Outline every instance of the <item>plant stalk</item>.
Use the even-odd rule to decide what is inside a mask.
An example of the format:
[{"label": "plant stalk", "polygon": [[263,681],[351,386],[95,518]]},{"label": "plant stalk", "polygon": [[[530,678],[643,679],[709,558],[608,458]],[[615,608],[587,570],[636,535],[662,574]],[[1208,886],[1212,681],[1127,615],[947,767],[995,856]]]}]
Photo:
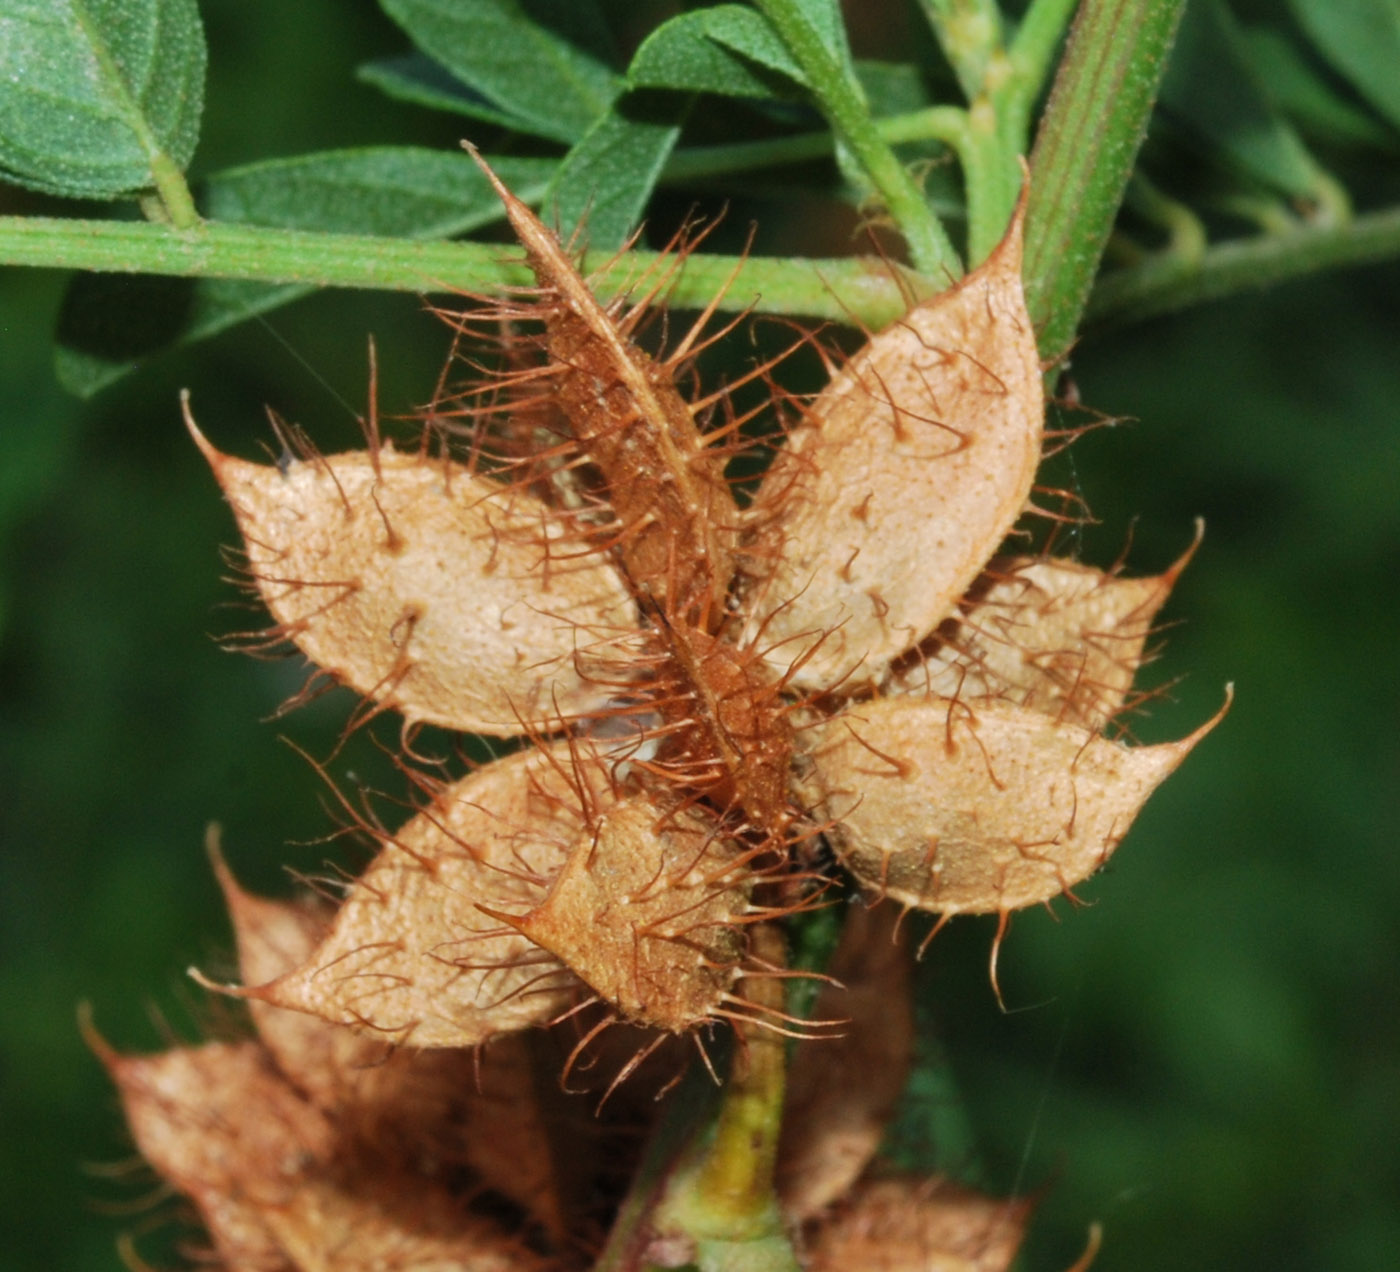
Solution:
[{"label": "plant stalk", "polygon": [[1068,351],[1087,303],[1102,254],[1141,145],[1185,0],[1082,0],[1031,156],[1031,190],[1027,224],[1024,268],[1030,312],[1038,332],[1042,359],[1057,360]]},{"label": "plant stalk", "polygon": [[913,178],[880,134],[859,91],[807,19],[798,0],[756,0],[760,8],[805,73],[816,102],[838,136],[842,138],[865,171],[905,239],[913,266],[924,275],[947,282],[963,272],[955,249]]},{"label": "plant stalk", "polygon": [[1087,327],[1119,326],[1216,299],[1286,281],[1325,269],[1392,259],[1400,253],[1400,207],[1355,216],[1348,224],[1301,227],[1215,244],[1196,255],[1167,250],[1103,276],[1093,293],[1086,313]]},{"label": "plant stalk", "polygon": [[[0,264],[191,277],[204,277],[414,292],[496,293],[532,283],[532,274],[512,250],[495,244],[412,240],[376,236],[321,233],[209,222],[185,232],[143,222],[0,216]],[[675,308],[704,308],[723,290],[722,310],[781,314],[880,329],[906,312],[910,295],[928,294],[934,286],[875,258],[803,259],[692,254],[667,266],[657,252],[591,253],[583,260],[592,285],[605,298],[629,290],[644,271],[660,266],[675,270],[663,296]]]},{"label": "plant stalk", "polygon": [[[657,1231],[694,1246],[693,1263],[703,1272],[800,1272],[789,1242],[773,1185],[784,1106],[787,1050],[785,1036],[753,1020],[737,1025],[737,1046],[713,1128],[694,1146],[690,1160],[678,1170],[654,1220]],[[784,981],[777,975],[744,978],[740,990],[755,1012],[783,1013]],[[776,924],[760,924],[753,931],[754,958],[777,971],[786,965],[785,939]]]}]

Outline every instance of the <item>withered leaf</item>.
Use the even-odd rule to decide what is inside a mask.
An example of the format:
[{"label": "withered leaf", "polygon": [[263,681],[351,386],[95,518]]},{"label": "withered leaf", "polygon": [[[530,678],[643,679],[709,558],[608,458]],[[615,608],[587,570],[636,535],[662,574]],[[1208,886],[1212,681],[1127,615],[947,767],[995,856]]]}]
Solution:
[{"label": "withered leaf", "polygon": [[1010,1267],[1021,1244],[1034,1202],[1028,1199],[1003,1200],[976,1193],[944,1178],[923,1179],[897,1178],[866,1182],[858,1188],[847,1206],[812,1230],[807,1272],[1003,1272]]},{"label": "withered leaf", "polygon": [[847,1193],[873,1158],[904,1087],[913,1053],[914,1029],[910,948],[897,940],[899,911],[888,905],[870,908],[857,904],[849,907],[839,943],[826,971],[839,983],[824,986],[811,1013],[814,1019],[840,1021],[838,1038],[805,1039],[795,1047],[789,1068],[776,1180],[783,1212],[794,1224],[807,1220]]},{"label": "withered leaf", "polygon": [[581,831],[583,802],[612,798],[606,766],[577,745],[561,744],[508,755],[456,783],[393,837],[384,836],[381,851],[349,893],[326,939],[304,965],[268,984],[243,990],[244,995],[360,1028],[391,1042],[409,1042],[416,1047],[465,1047],[551,1018],[569,1003],[572,980],[556,960],[485,910],[515,912],[536,906]]},{"label": "withered leaf", "polygon": [[594,827],[582,832],[544,902],[513,922],[522,933],[558,957],[627,1020],[677,1033],[713,1016],[737,975],[744,946],[736,923],[746,911],[748,884],[738,852],[723,839],[716,822],[696,809],[665,809],[643,794],[622,800],[601,814]]},{"label": "withered leaf", "polygon": [[953,288],[917,306],[852,357],[809,408],[766,474],[750,513],[758,525],[748,553],[752,561],[746,633],[767,647],[775,667],[792,668],[793,685],[817,690],[877,678],[889,659],[919,642],[950,613],[1025,507],[1041,449],[1043,399],[1037,350],[1021,284],[1021,217],[1019,212],[1006,236],[987,262]]},{"label": "withered leaf", "polygon": [[1044,558],[1000,558],[989,565],[985,588],[978,587],[951,631],[916,658],[901,660],[885,690],[886,694],[923,694],[952,698],[994,696],[1096,730],[1122,708],[1144,656],[1144,647],[1157,614],[1190,556],[1190,551],[1164,574],[1130,579],[1070,561]]},{"label": "withered leaf", "polygon": [[940,913],[1004,912],[1050,900],[1093,874],[1111,855],[1146,799],[1221,717],[1216,717],[1180,742],[1129,748],[1072,724],[1002,701],[899,698],[852,705],[823,726],[813,748],[813,763],[826,791],[840,856],[863,884],[905,904]]},{"label": "withered leaf", "polygon": [[512,735],[599,708],[614,690],[588,680],[589,658],[635,629],[635,607],[622,579],[606,555],[588,551],[537,497],[481,477],[451,460],[385,448],[260,466],[216,451],[187,416],[187,422],[233,509],[245,542],[248,568],[283,637],[290,639],[320,668],[410,723],[424,721],[480,733]]}]

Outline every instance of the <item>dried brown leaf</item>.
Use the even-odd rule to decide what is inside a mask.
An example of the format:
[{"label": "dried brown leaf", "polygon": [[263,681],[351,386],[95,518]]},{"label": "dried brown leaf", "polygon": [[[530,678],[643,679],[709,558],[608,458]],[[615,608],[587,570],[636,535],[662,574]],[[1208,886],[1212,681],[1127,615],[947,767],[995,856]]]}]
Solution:
[{"label": "dried brown leaf", "polygon": [[920,657],[898,666],[884,692],[962,698],[993,696],[1096,730],[1122,708],[1144,656],[1144,647],[1157,614],[1191,555],[1190,551],[1163,575],[1129,579],[1070,561],[1032,558],[1000,558],[989,567],[985,590],[974,589],[974,598],[952,631]]},{"label": "dried brown leaf", "polygon": [[1021,218],[1020,214],[987,262],[954,287],[913,309],[852,357],[810,407],[765,477],[751,512],[760,524],[750,551],[755,579],[749,590],[747,631],[770,648],[773,664],[784,669],[806,658],[791,674],[794,686],[813,689],[877,678],[890,658],[918,643],[947,616],[1024,509],[1040,454],[1043,404],[1037,349],[1021,286]]},{"label": "dried brown leaf", "polygon": [[606,766],[563,744],[506,756],[458,782],[390,839],[345,900],[328,937],[302,967],[267,984],[243,991],[247,996],[357,1027],[386,1040],[422,1047],[463,1047],[550,1019],[570,1002],[572,980],[556,960],[485,911],[516,912],[537,905],[581,831],[583,800],[611,799]]},{"label": "dried brown leaf", "polygon": [[316,665],[384,708],[399,711],[409,724],[425,721],[467,731],[511,735],[599,709],[614,690],[589,681],[590,657],[635,627],[635,607],[620,576],[605,555],[584,551],[562,522],[534,495],[481,478],[452,461],[385,448],[263,466],[217,452],[187,416],[189,426],[225,493],[243,534],[249,570],[278,626]]},{"label": "dried brown leaf", "polygon": [[513,922],[522,933],[559,957],[626,1020],[678,1033],[712,1017],[738,974],[744,945],[737,923],[747,909],[748,884],[738,852],[722,838],[715,820],[696,809],[663,809],[644,794],[622,800],[601,814],[593,828],[582,833],[544,903]]},{"label": "dried brown leaf", "polygon": [[854,705],[824,724],[812,757],[828,802],[842,859],[863,884],[908,905],[940,913],[1005,912],[1052,899],[1093,874],[1111,855],[1145,801],[1221,716],[1176,743],[1129,748],[1080,727],[1001,701],[902,698]]},{"label": "dried brown leaf", "polygon": [[804,1040],[796,1046],[790,1065],[777,1170],[777,1191],[789,1222],[804,1222],[847,1193],[872,1160],[905,1085],[913,1053],[912,954],[897,938],[898,912],[891,906],[849,906],[839,943],[826,971],[840,983],[823,987],[812,1012],[814,1020],[840,1020],[839,1037]]},{"label": "dried brown leaf", "polygon": [[1006,1272],[1017,1254],[1034,1203],[1029,1199],[1005,1200],[987,1197],[940,1178],[924,1180],[901,1178],[867,1182],[859,1187],[848,1205],[811,1231],[807,1272],[982,1272]]}]

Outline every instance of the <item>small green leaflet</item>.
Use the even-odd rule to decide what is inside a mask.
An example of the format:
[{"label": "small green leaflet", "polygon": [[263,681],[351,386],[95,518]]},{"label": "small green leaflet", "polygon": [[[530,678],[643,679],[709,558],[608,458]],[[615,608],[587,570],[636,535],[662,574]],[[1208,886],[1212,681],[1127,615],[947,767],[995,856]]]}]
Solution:
[{"label": "small green leaflet", "polygon": [[8,0],[0,14],[0,175],[35,190],[71,197],[112,198],[152,187],[154,166],[186,167],[198,141],[206,62],[204,37],[196,0]]},{"label": "small green leaflet", "polygon": [[508,0],[381,0],[381,6],[407,33],[421,51],[440,64],[519,130],[558,140],[576,141],[607,111],[622,83],[609,65],[610,38],[591,0],[533,0],[529,4]]}]

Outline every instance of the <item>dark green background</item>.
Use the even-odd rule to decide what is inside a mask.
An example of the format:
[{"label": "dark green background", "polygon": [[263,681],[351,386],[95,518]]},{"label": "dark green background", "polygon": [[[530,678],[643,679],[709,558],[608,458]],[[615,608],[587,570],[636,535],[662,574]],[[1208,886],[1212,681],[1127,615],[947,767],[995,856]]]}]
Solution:
[{"label": "dark green background", "polygon": [[[1136,421],[1088,436],[1057,469],[1101,519],[1073,545],[1098,564],[1116,557],[1136,516],[1133,566],[1158,570],[1190,541],[1192,517],[1206,516],[1207,539],[1165,616],[1177,622],[1150,681],[1173,686],[1140,725],[1144,740],[1175,738],[1217,709],[1227,680],[1238,687],[1232,715],[1152,802],[1109,870],[1082,892],[1090,907],[1019,916],[1001,958],[1008,1014],[998,1014],[984,974],[991,925],[963,920],[932,944],[925,972],[995,1185],[1045,1190],[1028,1266],[1065,1267],[1094,1219],[1107,1228],[1101,1269],[1358,1269],[1388,1266],[1400,1246],[1400,876],[1394,829],[1400,810],[1400,705],[1395,648],[1400,582],[1400,270],[1390,266],[1319,279],[1085,342],[1074,363],[1085,401]],[[5,271],[0,282],[0,1264],[23,1269],[115,1269],[114,1234],[146,1227],[151,1212],[107,1213],[149,1191],[150,1177],[115,1182],[88,1169],[131,1157],[105,1076],[77,1038],[75,1004],[91,1000],[99,1027],[121,1047],[157,1047],[166,1035],[151,1008],[185,1038],[217,1015],[182,977],[187,963],[226,969],[228,940],[200,843],[207,819],[223,821],[229,855],[250,883],[274,888],[285,860],[310,869],[335,849],[304,843],[329,829],[323,786],[277,734],[325,755],[348,704],[335,695],[279,724],[259,723],[301,680],[296,665],[227,656],[207,637],[255,619],[229,611],[218,552],[233,530],[212,481],[179,425],[176,392],[188,386],[205,429],[226,448],[254,455],[265,403],[306,426],[325,450],[353,445],[364,394],[364,335],[379,339],[386,410],[405,410],[429,392],[445,349],[445,333],[412,298],[336,294],[302,303],[192,352],[169,357],[85,405],[64,396],[51,377],[48,344],[64,279],[52,273]],[[452,144],[458,126],[387,102],[349,79],[355,61],[402,44],[367,4],[206,4],[212,51],[208,117],[195,171],[359,140]],[[764,217],[765,251],[785,241],[778,205],[754,201],[730,218]],[[334,762],[340,783],[375,770],[363,738]],[[8,211],[37,207],[0,191]]]}]

